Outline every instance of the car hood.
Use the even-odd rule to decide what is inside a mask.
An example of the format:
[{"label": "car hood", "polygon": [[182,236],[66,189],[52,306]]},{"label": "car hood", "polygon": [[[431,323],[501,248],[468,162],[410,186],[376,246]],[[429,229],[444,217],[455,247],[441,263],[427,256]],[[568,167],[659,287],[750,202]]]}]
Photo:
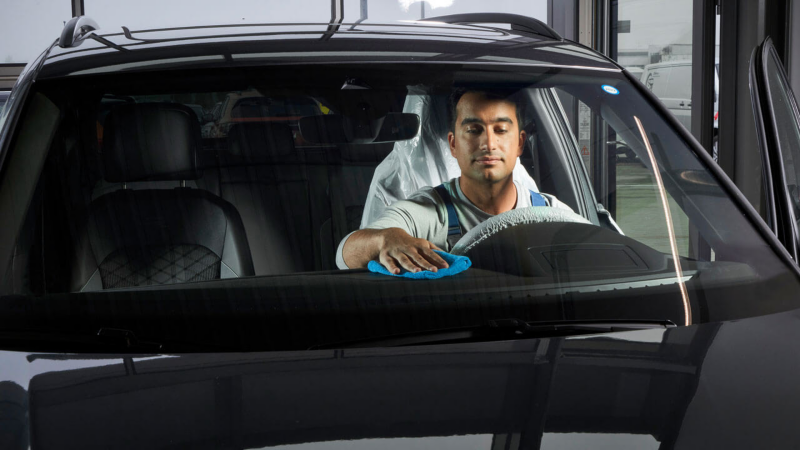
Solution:
[{"label": "car hood", "polygon": [[0,352],[0,440],[3,448],[56,448],[256,448],[271,447],[305,449],[372,448],[708,448],[796,447],[800,437],[793,413],[800,402],[800,357],[800,310],[749,319],[660,330],[633,331],[590,336],[415,347],[260,353],[167,355],[83,355]]}]

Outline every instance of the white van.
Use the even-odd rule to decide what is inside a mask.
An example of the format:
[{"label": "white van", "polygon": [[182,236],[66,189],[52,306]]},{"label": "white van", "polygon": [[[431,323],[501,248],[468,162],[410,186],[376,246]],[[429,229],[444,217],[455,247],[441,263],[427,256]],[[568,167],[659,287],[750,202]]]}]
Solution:
[{"label": "white van", "polygon": [[[692,79],[691,68],[691,60],[682,60],[650,64],[645,66],[640,79],[665,105],[687,129],[691,129],[691,83]],[[714,84],[715,88],[714,103],[714,127],[717,128],[718,95],[719,78],[718,73],[718,61],[715,65],[715,79]]]}]

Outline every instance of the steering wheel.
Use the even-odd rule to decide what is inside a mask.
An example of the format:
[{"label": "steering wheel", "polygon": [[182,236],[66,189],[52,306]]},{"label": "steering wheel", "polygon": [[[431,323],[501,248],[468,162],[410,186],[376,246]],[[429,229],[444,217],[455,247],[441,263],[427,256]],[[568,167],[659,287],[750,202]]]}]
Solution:
[{"label": "steering wheel", "polygon": [[556,222],[557,223],[569,223],[592,224],[587,219],[567,209],[544,206],[535,206],[526,208],[516,209],[494,216],[475,227],[465,234],[454,246],[450,253],[457,255],[465,255],[476,247],[487,241],[493,236],[509,228],[524,225]]}]

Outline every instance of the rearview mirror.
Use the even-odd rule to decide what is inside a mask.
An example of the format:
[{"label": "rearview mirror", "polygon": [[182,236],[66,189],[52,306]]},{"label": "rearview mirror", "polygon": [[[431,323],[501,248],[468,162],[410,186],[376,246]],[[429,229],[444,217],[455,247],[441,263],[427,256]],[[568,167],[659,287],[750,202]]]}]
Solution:
[{"label": "rearview mirror", "polygon": [[411,139],[417,135],[420,125],[420,119],[417,114],[409,113],[387,113],[385,116],[373,119],[357,118],[339,115],[330,115],[308,116],[300,119],[299,126],[303,139],[311,143],[320,144],[365,144],[372,143],[393,142]]}]

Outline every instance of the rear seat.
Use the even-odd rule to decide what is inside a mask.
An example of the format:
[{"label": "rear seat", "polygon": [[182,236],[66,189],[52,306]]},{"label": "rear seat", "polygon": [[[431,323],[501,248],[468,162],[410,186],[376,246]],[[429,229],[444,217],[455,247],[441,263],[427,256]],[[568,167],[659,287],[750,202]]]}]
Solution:
[{"label": "rear seat", "polygon": [[332,215],[332,220],[330,226],[335,250],[340,241],[349,233],[359,228],[370,185],[377,165],[394,149],[394,143],[387,143],[356,145],[345,145],[341,147],[341,154],[342,164],[330,167]]},{"label": "rear seat", "polygon": [[263,122],[237,124],[230,128],[226,148],[218,151],[219,188],[221,196],[240,211],[249,240],[256,275],[267,275],[324,269],[321,254],[333,250],[321,248],[320,240],[314,239],[315,232],[330,215],[330,208],[327,198],[327,161],[323,152],[299,152],[295,150],[292,132],[288,124]]}]

